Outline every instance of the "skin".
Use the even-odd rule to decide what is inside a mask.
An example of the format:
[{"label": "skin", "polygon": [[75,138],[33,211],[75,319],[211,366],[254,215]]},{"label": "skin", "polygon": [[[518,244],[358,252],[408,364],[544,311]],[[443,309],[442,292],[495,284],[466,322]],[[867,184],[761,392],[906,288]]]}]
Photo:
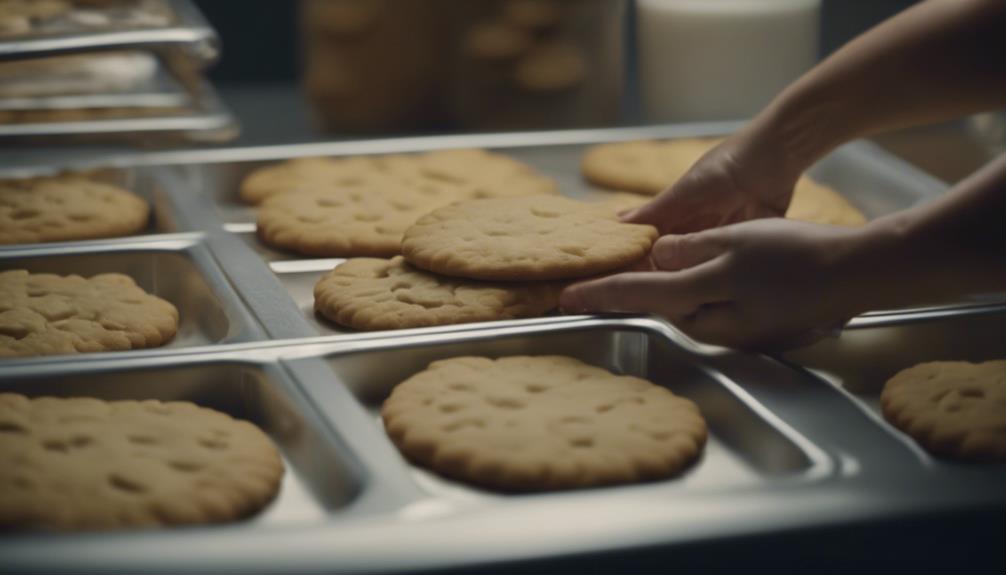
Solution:
[{"label": "skin", "polygon": [[782,220],[798,178],[810,165],[845,142],[889,130],[939,121],[1006,106],[1006,18],[1006,3],[1001,0],[929,0],[892,18],[853,41],[791,85],[742,130],[705,155],[685,176],[648,204],[622,215],[627,222],[655,224],[663,236],[654,244],[648,268],[572,285],[563,292],[559,305],[567,312],[641,312],[661,314],[693,337],[711,343],[740,348],[775,349],[814,340],[863,311],[931,302],[1006,287],[1006,227],[1000,223],[1006,212],[1006,157],[999,158],[934,202],[881,218],[855,230]]}]

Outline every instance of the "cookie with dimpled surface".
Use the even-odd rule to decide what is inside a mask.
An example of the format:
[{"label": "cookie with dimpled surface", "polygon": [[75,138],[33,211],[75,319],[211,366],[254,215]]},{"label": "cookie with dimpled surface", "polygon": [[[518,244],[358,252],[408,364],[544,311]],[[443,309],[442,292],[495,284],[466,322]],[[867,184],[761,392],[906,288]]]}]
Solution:
[{"label": "cookie with dimpled surface", "polygon": [[967,461],[1006,462],[1006,359],[980,363],[958,362],[934,362],[922,363],[903,370],[886,382],[880,398],[884,417],[935,455]]},{"label": "cookie with dimpled surface", "polygon": [[2,392],[0,404],[0,530],[46,530],[61,531],[141,528],[225,522],[249,516],[267,505],[278,492],[283,473],[282,458],[268,437],[254,425],[214,410],[181,401],[107,401],[91,398],[28,397]]},{"label": "cookie with dimpled surface", "polygon": [[314,289],[316,312],[337,323],[358,330],[385,330],[413,328],[476,322],[538,317],[557,307],[559,293],[563,284],[546,282],[524,284],[480,282],[437,275],[414,268],[400,256],[391,259],[357,258],[348,260],[320,279]]},{"label": "cookie with dimpled surface", "polygon": [[68,174],[56,176],[9,180],[0,180],[0,244],[16,244],[84,240],[123,236],[139,233],[148,225],[150,211],[147,202],[133,193],[112,184],[90,180],[82,176]]},{"label": "cookie with dimpled surface", "polygon": [[32,274],[25,270],[0,271],[0,357],[32,356],[139,349],[165,345],[173,338],[178,328],[179,315],[174,305],[143,290],[129,276],[113,273],[101,274],[86,278],[76,275]]},{"label": "cookie with dimpled surface", "polygon": [[395,387],[381,409],[386,433],[406,458],[441,475],[485,488],[509,492],[526,492],[581,488],[664,479],[679,474],[699,456],[707,437],[706,424],[694,403],[642,378],[617,375],[566,356],[516,356],[493,359],[482,357],[459,357],[435,362]]},{"label": "cookie with dimpled surface", "polygon": [[636,262],[646,255],[658,233],[653,226],[621,223],[613,209],[599,209],[600,205],[556,196],[523,196],[461,202],[435,210],[421,218],[405,232],[402,243],[402,254],[414,266],[444,275],[491,281],[533,281],[577,278],[612,271]]}]

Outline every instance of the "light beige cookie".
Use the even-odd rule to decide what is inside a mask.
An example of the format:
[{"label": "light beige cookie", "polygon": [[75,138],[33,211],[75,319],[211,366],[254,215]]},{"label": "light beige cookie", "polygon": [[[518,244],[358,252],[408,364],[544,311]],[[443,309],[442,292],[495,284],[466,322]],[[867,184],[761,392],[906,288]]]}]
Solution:
[{"label": "light beige cookie", "polygon": [[283,462],[269,438],[253,424],[188,402],[132,401],[104,401],[92,398],[29,397],[4,392],[0,396],[0,530],[85,530],[135,528],[224,522],[246,517],[260,510],[276,496],[283,476]]},{"label": "light beige cookie", "polygon": [[83,240],[130,235],[143,231],[149,220],[149,206],[143,199],[128,191],[113,185],[89,180],[80,176],[64,175],[60,176],[15,180],[0,180],[0,244],[7,244]]},{"label": "light beige cookie", "polygon": [[639,140],[609,143],[593,146],[586,151],[582,159],[581,170],[586,180],[600,187],[643,194],[656,195],[671,185],[687,172],[694,163],[722,140],[716,139],[689,139],[661,140]]},{"label": "light beige cookie", "polygon": [[641,378],[616,375],[565,356],[513,356],[494,360],[482,357],[462,357],[433,362],[428,368],[395,387],[381,410],[387,434],[406,458],[439,474],[483,487],[505,491],[538,491],[588,487],[662,479],[678,474],[699,456],[707,436],[706,425],[695,404]]},{"label": "light beige cookie", "polygon": [[399,256],[392,259],[357,258],[348,260],[320,279],[314,289],[316,312],[341,325],[360,330],[389,330],[536,317],[556,308],[562,284],[546,282],[526,284],[493,283],[444,277],[411,267]]},{"label": "light beige cookie", "polygon": [[866,216],[841,195],[831,188],[817,183],[807,177],[802,177],[797,183],[786,214],[787,218],[821,224],[852,227],[864,225],[867,221]]},{"label": "light beige cookie", "polygon": [[76,275],[31,274],[24,270],[0,271],[0,357],[32,356],[124,350],[162,346],[171,340],[178,328],[178,311],[171,303],[147,293],[128,276],[120,274],[102,274],[87,278]]},{"label": "light beige cookie", "polygon": [[292,160],[258,169],[250,173],[242,183],[240,193],[243,200],[249,203],[258,203],[273,195],[301,191],[324,192],[353,187],[373,187],[375,182],[399,189],[407,188],[426,195],[452,194],[458,198],[494,197],[557,192],[556,181],[542,175],[528,166],[504,155],[477,149],[457,149],[405,155],[361,156],[342,158],[309,158]]},{"label": "light beige cookie", "polygon": [[313,27],[334,40],[342,40],[356,37],[367,32],[376,26],[388,9],[386,0],[314,0],[303,4],[305,23]]},{"label": "light beige cookie", "polygon": [[338,187],[360,186],[373,174],[374,168],[367,159],[355,157],[341,158],[325,158],[309,157],[288,160],[281,163],[266,166],[252,171],[243,181],[240,188],[240,198],[247,203],[257,204],[274,195],[300,191],[320,191]]},{"label": "light beige cookie", "polygon": [[885,384],[880,398],[884,417],[894,425],[912,437],[929,451],[937,455],[969,461],[1006,462],[1006,359],[981,363],[955,362],[932,362],[919,364],[898,373]]},{"label": "light beige cookie", "polygon": [[399,254],[403,232],[423,215],[431,210],[455,201],[457,197],[446,192],[422,195],[396,182],[389,182],[382,185],[342,188],[324,191],[282,194],[269,198],[258,209],[257,234],[264,243],[280,249],[312,256],[333,257],[375,256],[388,257]]},{"label": "light beige cookie", "polygon": [[475,25],[468,30],[464,38],[465,53],[473,59],[493,62],[511,60],[525,53],[532,44],[532,37],[523,29],[508,25],[503,22],[487,22]]},{"label": "light beige cookie", "polygon": [[435,210],[421,218],[405,232],[402,242],[402,253],[409,262],[417,267],[445,275],[492,281],[530,281],[575,278],[611,271],[635,262],[646,255],[657,236],[657,230],[651,226],[621,223],[614,210],[598,209],[598,205],[557,196],[523,196],[514,198],[489,199],[461,202]]},{"label": "light beige cookie", "polygon": [[514,73],[514,81],[519,88],[530,92],[556,92],[574,88],[582,82],[587,72],[587,62],[580,49],[574,45],[557,41],[539,45],[526,54],[517,64]]},{"label": "light beige cookie", "polygon": [[507,0],[503,5],[502,10],[504,18],[512,25],[532,30],[541,30],[553,27],[560,23],[562,15],[562,6],[555,0]]}]

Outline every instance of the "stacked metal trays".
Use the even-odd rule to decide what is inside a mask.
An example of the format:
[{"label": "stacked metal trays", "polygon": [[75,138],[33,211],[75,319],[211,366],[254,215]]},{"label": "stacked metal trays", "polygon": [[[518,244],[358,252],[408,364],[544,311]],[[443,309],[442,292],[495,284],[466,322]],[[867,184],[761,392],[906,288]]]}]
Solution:
[{"label": "stacked metal trays", "polygon": [[[0,249],[0,268],[77,272],[119,271],[132,274],[146,289],[178,303],[183,321],[179,337],[168,349],[6,361],[0,364],[0,390],[21,393],[191,400],[255,422],[270,434],[284,455],[288,470],[278,499],[258,517],[235,525],[135,533],[6,536],[0,540],[0,562],[7,572],[182,570],[264,572],[406,571],[604,556],[627,550],[655,549],[682,554],[711,543],[789,535],[851,525],[886,525],[888,521],[1006,508],[1004,466],[971,466],[932,458],[877,415],[878,386],[897,370],[923,360],[987,359],[1001,355],[1006,305],[964,302],[928,309],[879,312],[855,319],[842,336],[779,358],[702,346],[657,318],[565,316],[390,332],[351,333],[313,316],[311,294],[314,281],[341,260],[302,260],[264,248],[253,238],[254,212],[236,199],[239,179],[260,165],[299,156],[406,152],[477,145],[509,154],[558,179],[565,193],[579,198],[598,193],[580,180],[579,160],[586,145],[607,141],[717,134],[733,126],[674,126],[658,128],[419,138],[191,152],[165,152],[107,160],[155,207],[149,234],[134,238]],[[493,355],[564,353],[617,372],[643,376],[699,403],[712,431],[703,458],[681,477],[657,483],[531,496],[493,494],[446,480],[407,464],[386,438],[376,411],[392,387],[433,360],[467,354]],[[939,196],[946,186],[866,143],[854,143],[831,154],[810,171],[817,180],[835,187],[872,218]],[[784,548],[791,558],[827,543],[818,539],[809,545]]]},{"label": "stacked metal trays", "polygon": [[164,110],[162,114],[69,120],[65,121],[10,123],[0,125],[0,139],[17,141],[58,138],[75,142],[113,139],[141,142],[158,142],[180,138],[202,142],[225,141],[238,135],[235,119],[210,85],[199,77],[198,71],[215,61],[219,57],[220,43],[217,35],[190,0],[163,0],[173,17],[170,25],[145,27],[68,28],[58,31],[0,39],[0,61],[102,51],[148,51],[159,55],[158,70],[150,83],[125,93],[15,101],[5,107],[37,111],[57,110],[75,107],[93,109],[116,108],[155,108]]}]

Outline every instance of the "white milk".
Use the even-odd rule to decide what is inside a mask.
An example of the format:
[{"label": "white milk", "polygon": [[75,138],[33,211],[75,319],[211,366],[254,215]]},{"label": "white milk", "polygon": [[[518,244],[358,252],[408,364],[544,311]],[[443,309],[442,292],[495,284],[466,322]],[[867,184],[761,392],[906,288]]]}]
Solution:
[{"label": "white milk", "polygon": [[819,38],[820,0],[637,0],[640,94],[645,120],[652,122],[675,122],[743,119],[753,116],[784,87],[816,63]]}]

